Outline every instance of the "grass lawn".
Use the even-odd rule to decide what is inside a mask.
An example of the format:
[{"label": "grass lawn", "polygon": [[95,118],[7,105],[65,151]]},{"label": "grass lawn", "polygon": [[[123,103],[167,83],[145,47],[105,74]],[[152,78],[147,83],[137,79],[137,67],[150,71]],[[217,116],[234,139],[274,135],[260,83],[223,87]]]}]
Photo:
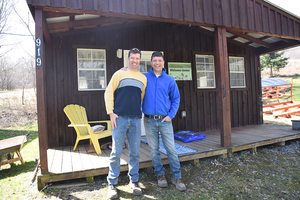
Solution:
[{"label": "grass lawn", "polygon": [[[278,77],[283,79],[287,78],[286,80],[290,82],[292,77],[293,79],[293,86],[292,99],[294,103],[300,103],[300,76],[288,76],[283,77]],[[281,100],[279,101],[290,100],[290,98],[286,98],[283,100],[279,99]],[[290,94],[290,92],[287,93]]]},{"label": "grass lawn", "polygon": [[300,76],[296,76],[292,77],[293,79],[293,92],[292,96],[293,95],[292,97],[294,102],[296,103],[300,103]]},{"label": "grass lawn", "polygon": [[[28,189],[30,188],[31,182],[30,180],[33,178],[33,172],[37,164],[35,160],[39,156],[38,149],[38,140],[37,125],[32,125],[34,126],[29,126],[14,128],[0,129],[0,140],[9,138],[21,135],[25,135],[29,132],[29,136],[27,136],[27,141],[23,147],[21,153],[25,163],[24,167],[19,160],[11,165],[5,165],[1,166],[0,175],[0,186],[1,190],[0,195],[0,199],[24,199],[28,194]],[[36,190],[36,185],[33,189]]]}]

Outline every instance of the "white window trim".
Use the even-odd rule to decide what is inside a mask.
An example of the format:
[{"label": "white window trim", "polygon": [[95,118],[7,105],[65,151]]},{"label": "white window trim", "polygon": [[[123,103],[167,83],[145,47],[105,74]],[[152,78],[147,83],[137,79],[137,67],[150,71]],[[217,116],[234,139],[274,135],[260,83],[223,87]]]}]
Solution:
[{"label": "white window trim", "polygon": [[[216,77],[215,68],[214,55],[209,55],[199,54],[195,54],[196,72],[196,79],[197,89],[215,89],[216,87],[216,80],[215,75]],[[212,87],[198,87],[198,72],[213,72],[214,74],[214,86]],[[213,57],[213,62],[214,70],[197,70],[197,58],[196,60],[197,55],[202,56],[209,56]]]},{"label": "white window trim", "polygon": [[[77,48],[77,55],[76,53],[77,59],[77,87],[78,91],[94,91],[105,90],[107,86],[107,74],[106,67],[107,69],[106,60],[106,49],[97,49],[81,48]],[[78,62],[80,60],[78,56],[78,50],[103,50],[105,54],[105,59],[104,57],[105,63],[105,68],[97,68],[99,69],[91,68],[83,69],[79,69]],[[79,86],[79,80],[80,82],[79,77],[80,79],[79,75],[79,71],[81,70],[88,71],[105,71],[104,74],[105,75],[104,82],[104,86],[103,88],[93,89],[80,89]],[[93,59],[91,57],[91,63]]]},{"label": "white window trim", "polygon": [[[245,69],[245,61],[244,57],[233,56],[229,56],[228,63],[229,61],[228,65],[229,69],[229,73],[231,76],[231,73],[237,73],[235,74],[239,73],[243,73],[244,75],[244,86],[231,86],[231,82],[230,84],[230,88],[246,88],[246,84]],[[230,61],[229,63],[230,58],[242,58],[243,60],[243,64],[244,70],[243,72],[239,71],[230,71]]]}]

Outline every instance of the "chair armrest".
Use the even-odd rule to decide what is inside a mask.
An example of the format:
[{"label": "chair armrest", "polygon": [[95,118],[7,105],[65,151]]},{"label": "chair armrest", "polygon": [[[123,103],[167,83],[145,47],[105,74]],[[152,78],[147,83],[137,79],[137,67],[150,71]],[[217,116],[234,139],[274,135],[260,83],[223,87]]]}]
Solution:
[{"label": "chair armrest", "polygon": [[89,124],[69,124],[68,127],[76,127],[85,126],[89,126]]},{"label": "chair armrest", "polygon": [[109,120],[105,120],[107,121],[90,121],[87,123],[107,123],[111,121]]},{"label": "chair armrest", "polygon": [[111,125],[111,121],[110,120],[107,120],[103,121],[91,121],[87,123],[107,123],[107,130],[112,130]]}]

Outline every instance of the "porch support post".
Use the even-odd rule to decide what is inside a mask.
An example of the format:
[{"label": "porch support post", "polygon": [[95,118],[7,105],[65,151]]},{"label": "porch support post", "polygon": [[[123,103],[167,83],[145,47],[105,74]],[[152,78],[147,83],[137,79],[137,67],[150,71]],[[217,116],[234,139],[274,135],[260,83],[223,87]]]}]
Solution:
[{"label": "porch support post", "polygon": [[219,124],[221,140],[221,146],[226,147],[231,146],[231,126],[230,103],[230,81],[229,77],[228,58],[227,40],[226,35],[226,28],[222,27],[216,27],[215,30],[216,55],[216,64],[217,78],[218,98],[219,120]]},{"label": "porch support post", "polygon": [[35,25],[36,47],[36,78],[37,100],[37,105],[38,125],[39,147],[40,159],[41,169],[41,173],[44,174],[48,172],[47,152],[48,146],[47,120],[46,109],[46,100],[45,81],[46,83],[45,76],[45,50],[43,28],[43,10],[36,8],[35,13]]}]

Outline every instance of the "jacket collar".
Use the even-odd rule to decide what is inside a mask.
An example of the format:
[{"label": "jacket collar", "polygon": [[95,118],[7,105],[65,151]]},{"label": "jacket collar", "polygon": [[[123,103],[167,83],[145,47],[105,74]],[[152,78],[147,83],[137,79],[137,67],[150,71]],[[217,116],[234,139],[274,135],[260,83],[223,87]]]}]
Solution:
[{"label": "jacket collar", "polygon": [[[166,73],[166,69],[164,68],[162,68],[162,72],[161,76],[165,75]],[[153,73],[153,68],[151,67],[150,71],[152,75],[156,76],[154,72]]]}]

